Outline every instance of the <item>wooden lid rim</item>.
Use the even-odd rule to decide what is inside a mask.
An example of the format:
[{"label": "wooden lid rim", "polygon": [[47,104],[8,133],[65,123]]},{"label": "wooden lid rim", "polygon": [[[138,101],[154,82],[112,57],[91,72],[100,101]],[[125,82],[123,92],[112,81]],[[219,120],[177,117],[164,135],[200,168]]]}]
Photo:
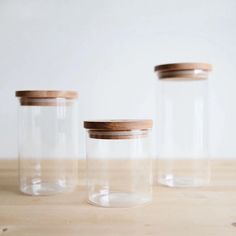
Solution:
[{"label": "wooden lid rim", "polygon": [[102,131],[123,131],[139,129],[151,129],[154,121],[146,119],[148,120],[110,120],[90,121],[84,121],[84,128],[91,130]]},{"label": "wooden lid rim", "polygon": [[208,63],[201,63],[196,62],[192,63],[177,63],[163,64],[155,66],[154,69],[155,72],[166,71],[170,71],[177,70],[175,71],[182,70],[194,70],[196,69],[210,71],[212,70],[212,65]]},{"label": "wooden lid rim", "polygon": [[78,97],[78,93],[77,91],[67,90],[22,90],[20,91],[16,91],[15,94],[16,97],[33,98],[62,98],[73,99]]},{"label": "wooden lid rim", "polygon": [[125,136],[120,135],[114,136],[116,135],[102,135],[96,134],[98,135],[90,134],[89,137],[93,139],[119,139],[117,140],[124,139],[131,139],[144,138],[148,136],[148,134],[132,135],[123,135]]}]

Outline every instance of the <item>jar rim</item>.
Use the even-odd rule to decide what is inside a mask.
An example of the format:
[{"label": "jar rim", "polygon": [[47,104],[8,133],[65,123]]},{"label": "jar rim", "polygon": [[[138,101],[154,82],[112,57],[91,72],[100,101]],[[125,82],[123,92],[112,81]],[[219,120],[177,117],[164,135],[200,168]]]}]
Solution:
[{"label": "jar rim", "polygon": [[141,129],[137,130],[137,129],[135,130],[117,131],[99,130],[88,130],[88,132],[89,138],[96,139],[104,139],[109,140],[114,139],[118,140],[129,139],[137,139],[144,138],[148,136],[150,130],[148,129]]}]

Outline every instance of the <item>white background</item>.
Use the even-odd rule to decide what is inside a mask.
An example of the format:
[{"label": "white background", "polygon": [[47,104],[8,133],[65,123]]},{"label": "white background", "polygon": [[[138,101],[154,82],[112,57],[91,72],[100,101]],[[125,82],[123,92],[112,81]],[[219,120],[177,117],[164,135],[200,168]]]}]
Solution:
[{"label": "white background", "polygon": [[78,90],[80,94],[79,102],[80,120],[80,156],[84,158],[84,130],[81,122],[86,119],[115,118],[155,118],[155,109],[156,105],[155,96],[156,77],[153,71],[153,65],[172,62],[200,61],[213,63],[214,71],[210,79],[210,155],[215,158],[236,158],[236,6],[236,0],[167,0],[163,1],[153,0],[0,0],[0,99],[1,103],[0,116],[0,158],[17,158],[17,101],[14,96],[14,91],[22,89],[69,89]]}]

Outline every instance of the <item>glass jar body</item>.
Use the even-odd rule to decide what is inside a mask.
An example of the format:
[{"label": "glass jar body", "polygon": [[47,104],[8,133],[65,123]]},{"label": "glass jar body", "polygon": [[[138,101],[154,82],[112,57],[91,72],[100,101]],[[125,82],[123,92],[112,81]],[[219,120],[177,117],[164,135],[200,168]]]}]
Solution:
[{"label": "glass jar body", "polygon": [[210,165],[208,155],[208,83],[206,79],[190,79],[186,78],[176,78],[171,80],[161,79],[158,84],[159,85],[158,114],[157,120],[158,128],[158,182],[164,185],[175,187],[183,187],[200,186],[208,184],[210,179]]},{"label": "glass jar body", "polygon": [[21,192],[32,195],[48,195],[60,192],[69,191],[73,190],[77,182],[78,135],[77,124],[77,105],[75,100],[62,98],[50,98],[45,99],[32,99],[26,104],[20,100],[20,104],[18,114],[19,124],[18,139],[19,175],[19,183]]},{"label": "glass jar body", "polygon": [[151,186],[152,176],[152,172],[150,150],[150,138],[148,132],[149,131],[135,130],[136,131],[104,132],[101,137],[101,132],[92,131],[88,131],[86,150],[87,155],[88,201],[92,204],[104,207],[130,207],[149,202],[152,198],[152,190]]}]

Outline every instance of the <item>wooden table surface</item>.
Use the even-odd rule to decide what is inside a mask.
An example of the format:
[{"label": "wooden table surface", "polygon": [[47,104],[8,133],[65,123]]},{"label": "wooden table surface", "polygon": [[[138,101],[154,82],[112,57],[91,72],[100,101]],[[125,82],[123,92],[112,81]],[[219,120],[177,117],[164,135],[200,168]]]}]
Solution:
[{"label": "wooden table surface", "polygon": [[84,161],[80,161],[80,182],[75,192],[71,193],[45,197],[33,197],[24,195],[19,193],[17,185],[17,161],[3,161],[0,161],[0,235],[35,236],[49,235],[56,236],[66,235],[70,236],[91,235],[107,235],[111,236],[116,235],[134,235],[177,236],[236,236],[236,161],[212,161],[212,168],[213,172],[211,186],[202,188],[190,188],[186,189],[180,188],[171,188],[159,186],[154,186],[153,195],[153,202],[147,205],[133,208],[119,209],[97,207],[87,204],[86,199],[85,174],[85,165]]}]

